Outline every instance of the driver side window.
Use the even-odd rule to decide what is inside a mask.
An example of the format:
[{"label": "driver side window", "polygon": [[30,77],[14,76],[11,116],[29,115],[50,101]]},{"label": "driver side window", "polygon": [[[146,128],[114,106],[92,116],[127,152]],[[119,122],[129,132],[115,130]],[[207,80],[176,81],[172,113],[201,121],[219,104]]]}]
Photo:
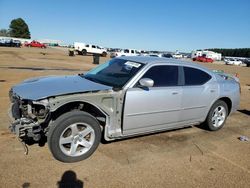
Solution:
[{"label": "driver side window", "polygon": [[144,78],[149,78],[153,80],[154,82],[154,86],[152,87],[163,87],[174,86],[178,86],[178,66],[172,65],[158,65],[160,66],[155,66],[150,68],[142,77],[141,79]]}]

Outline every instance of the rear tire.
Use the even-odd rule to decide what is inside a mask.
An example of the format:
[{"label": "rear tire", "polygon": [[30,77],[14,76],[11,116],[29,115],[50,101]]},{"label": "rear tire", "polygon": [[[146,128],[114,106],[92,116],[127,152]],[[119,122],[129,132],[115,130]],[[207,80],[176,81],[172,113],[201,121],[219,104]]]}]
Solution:
[{"label": "rear tire", "polygon": [[98,146],[100,142],[101,136],[101,129],[99,124],[97,120],[91,115],[85,112],[79,111],[72,111],[66,113],[62,115],[53,122],[49,130],[48,135],[48,145],[53,156],[58,160],[62,162],[70,163],[80,161],[86,159],[91,156]]},{"label": "rear tire", "polygon": [[210,130],[212,131],[216,131],[222,128],[224,125],[226,121],[228,114],[228,108],[227,104],[223,101],[221,100],[219,100],[214,103],[209,112],[207,118],[205,122],[206,127]]},{"label": "rear tire", "polygon": [[82,51],[82,55],[85,55],[83,56],[87,55],[87,51],[85,49],[83,50]]}]

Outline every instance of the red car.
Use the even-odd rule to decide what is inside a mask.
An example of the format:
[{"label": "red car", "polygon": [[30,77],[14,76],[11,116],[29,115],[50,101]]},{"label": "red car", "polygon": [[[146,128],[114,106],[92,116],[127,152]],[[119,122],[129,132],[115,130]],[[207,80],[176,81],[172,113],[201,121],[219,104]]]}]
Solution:
[{"label": "red car", "polygon": [[193,61],[205,62],[212,63],[213,61],[213,59],[211,58],[204,57],[202,56],[198,56],[200,57],[193,58]]},{"label": "red car", "polygon": [[46,48],[46,45],[43,44],[37,41],[32,41],[32,42],[25,44],[25,46],[30,47],[35,47],[42,48]]}]

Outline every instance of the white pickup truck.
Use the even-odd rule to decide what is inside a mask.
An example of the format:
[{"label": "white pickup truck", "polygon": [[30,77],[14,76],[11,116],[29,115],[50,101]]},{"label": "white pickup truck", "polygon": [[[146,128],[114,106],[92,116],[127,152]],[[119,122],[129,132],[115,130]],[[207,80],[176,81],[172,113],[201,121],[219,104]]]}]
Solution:
[{"label": "white pickup truck", "polygon": [[107,55],[107,53],[106,49],[100,47],[96,45],[88,44],[77,42],[74,43],[74,48],[76,52],[80,55],[93,54],[99,54],[103,56],[104,57],[108,56]]},{"label": "white pickup truck", "polygon": [[133,49],[127,49],[123,50],[119,52],[114,52],[110,54],[110,56],[111,58],[125,56],[139,56],[140,54],[137,50]]}]

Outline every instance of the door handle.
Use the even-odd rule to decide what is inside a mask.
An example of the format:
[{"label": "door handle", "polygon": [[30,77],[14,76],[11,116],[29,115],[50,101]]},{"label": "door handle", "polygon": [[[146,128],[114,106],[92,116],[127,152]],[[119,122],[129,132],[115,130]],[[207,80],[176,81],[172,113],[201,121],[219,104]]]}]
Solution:
[{"label": "door handle", "polygon": [[177,92],[172,92],[173,95],[177,95],[179,93]]}]

